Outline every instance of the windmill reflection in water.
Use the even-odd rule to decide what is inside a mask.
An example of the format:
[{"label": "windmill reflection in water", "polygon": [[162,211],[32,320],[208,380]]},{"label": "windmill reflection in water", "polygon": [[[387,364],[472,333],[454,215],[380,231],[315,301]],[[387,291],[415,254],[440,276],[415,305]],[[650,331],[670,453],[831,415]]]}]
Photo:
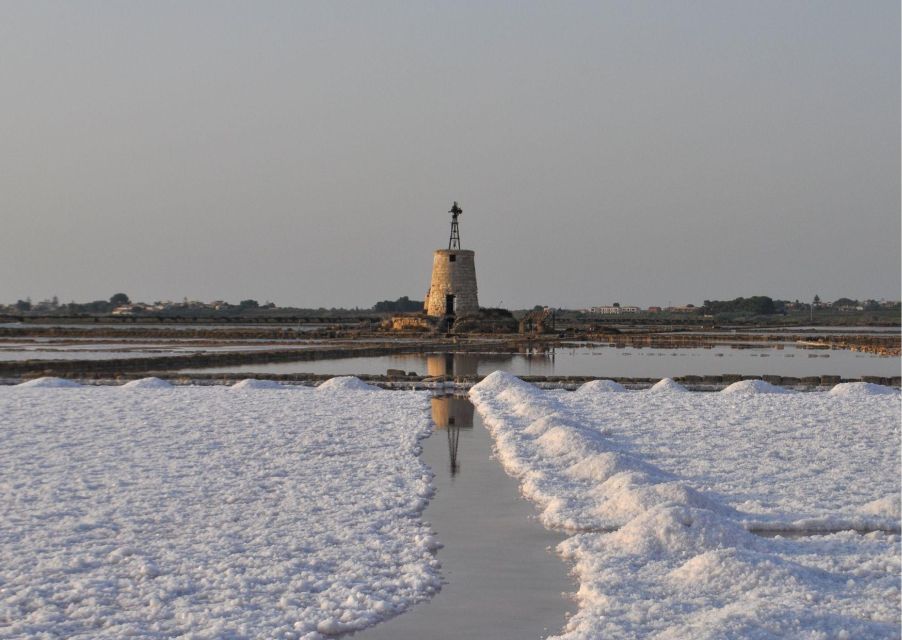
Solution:
[{"label": "windmill reflection in water", "polygon": [[473,429],[474,407],[466,397],[456,396],[438,396],[432,398],[432,417],[436,427],[445,431],[448,440],[449,466],[452,479],[460,471],[460,462],[458,458],[458,453],[460,429]]}]

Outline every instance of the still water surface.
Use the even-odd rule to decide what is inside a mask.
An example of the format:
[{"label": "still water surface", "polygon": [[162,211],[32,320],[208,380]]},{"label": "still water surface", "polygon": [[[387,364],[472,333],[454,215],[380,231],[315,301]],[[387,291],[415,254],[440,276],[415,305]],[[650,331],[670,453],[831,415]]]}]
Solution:
[{"label": "still water surface", "polygon": [[892,377],[900,375],[900,359],[841,350],[806,349],[787,344],[777,346],[690,348],[677,349],[593,347],[557,349],[544,353],[526,354],[511,353],[481,354],[466,353],[444,354],[412,354],[359,358],[238,365],[213,368],[193,368],[180,370],[187,373],[255,373],[294,374],[305,373],[334,375],[385,374],[388,368],[415,372],[421,375],[446,375],[461,376],[486,375],[499,369],[517,375],[627,377],[651,378],[722,374],[803,376],[836,375],[851,379],[866,376]]},{"label": "still water surface", "polygon": [[506,475],[497,461],[491,459],[492,440],[473,407],[466,398],[433,398],[433,419],[438,427],[423,444],[421,459],[433,469],[436,493],[423,514],[444,546],[437,554],[445,584],[435,597],[388,621],[352,635],[355,640],[401,640],[481,638],[500,640],[546,637],[563,629],[567,614],[576,608],[564,594],[575,592],[577,587],[568,575],[567,565],[550,550],[567,536],[546,530],[535,517],[536,511],[532,504],[519,497],[518,481]]}]

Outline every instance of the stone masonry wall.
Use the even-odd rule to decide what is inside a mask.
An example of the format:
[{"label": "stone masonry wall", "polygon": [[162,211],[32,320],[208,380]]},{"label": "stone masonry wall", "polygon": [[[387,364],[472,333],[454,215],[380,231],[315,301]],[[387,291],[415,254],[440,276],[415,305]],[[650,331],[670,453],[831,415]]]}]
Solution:
[{"label": "stone masonry wall", "polygon": [[[477,314],[479,310],[474,255],[474,250],[436,250],[434,255],[431,285],[425,303],[427,316],[444,316],[446,295],[452,293],[455,297],[455,315],[460,316]],[[453,255],[456,261],[449,259]]]}]

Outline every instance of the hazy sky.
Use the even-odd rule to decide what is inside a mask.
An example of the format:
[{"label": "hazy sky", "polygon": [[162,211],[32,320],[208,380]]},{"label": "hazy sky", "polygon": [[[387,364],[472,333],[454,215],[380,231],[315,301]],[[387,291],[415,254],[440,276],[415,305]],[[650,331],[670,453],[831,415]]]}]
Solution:
[{"label": "hazy sky", "polygon": [[421,300],[428,287],[433,250],[447,246],[450,202],[460,200],[462,247],[474,250],[483,306],[667,304],[761,294],[790,299],[900,297],[900,9],[897,0],[846,1],[466,2],[48,2],[24,0],[0,5],[0,302],[21,298],[100,299],[122,290],[135,299],[256,299],[297,306],[364,306],[405,295]]}]

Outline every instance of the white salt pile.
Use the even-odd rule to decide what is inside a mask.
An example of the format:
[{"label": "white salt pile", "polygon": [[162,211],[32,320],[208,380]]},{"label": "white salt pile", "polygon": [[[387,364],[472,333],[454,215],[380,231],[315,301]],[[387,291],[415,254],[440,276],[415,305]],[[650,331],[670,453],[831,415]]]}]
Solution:
[{"label": "white salt pile", "polygon": [[359,391],[363,390],[368,391],[377,391],[381,389],[366,383],[354,376],[340,376],[329,379],[323,382],[316,387],[316,391],[345,391],[350,390]]},{"label": "white salt pile", "polygon": [[672,379],[670,378],[664,378],[652,386],[648,391],[650,393],[680,393],[687,392],[686,388]]},{"label": "white salt pile", "polygon": [[576,393],[585,394],[616,392],[626,392],[627,390],[624,386],[612,380],[594,380],[583,384],[576,391]]},{"label": "white salt pile", "polygon": [[148,378],[137,379],[121,385],[121,388],[126,389],[161,389],[172,388],[172,385],[168,382],[156,377],[146,377]]},{"label": "white salt pile", "polygon": [[793,391],[767,382],[759,379],[744,380],[733,383],[720,392],[724,394],[744,394],[748,395],[761,394],[781,394],[794,393]]},{"label": "white salt pile", "polygon": [[275,381],[271,380],[247,378],[231,385],[230,390],[246,390],[269,389],[285,389],[285,386]]},{"label": "white salt pile", "polygon": [[82,385],[70,380],[63,379],[56,377],[41,377],[18,384],[14,386],[21,388],[70,388],[81,387]]},{"label": "white salt pile", "polygon": [[879,395],[898,395],[900,390],[872,383],[862,382],[854,382],[850,383],[841,383],[834,386],[828,393],[835,396],[856,397],[863,397]]},{"label": "white salt pile", "polygon": [[902,517],[902,496],[898,493],[894,493],[875,500],[864,505],[860,508],[859,512],[885,518],[890,518],[897,521]]}]

